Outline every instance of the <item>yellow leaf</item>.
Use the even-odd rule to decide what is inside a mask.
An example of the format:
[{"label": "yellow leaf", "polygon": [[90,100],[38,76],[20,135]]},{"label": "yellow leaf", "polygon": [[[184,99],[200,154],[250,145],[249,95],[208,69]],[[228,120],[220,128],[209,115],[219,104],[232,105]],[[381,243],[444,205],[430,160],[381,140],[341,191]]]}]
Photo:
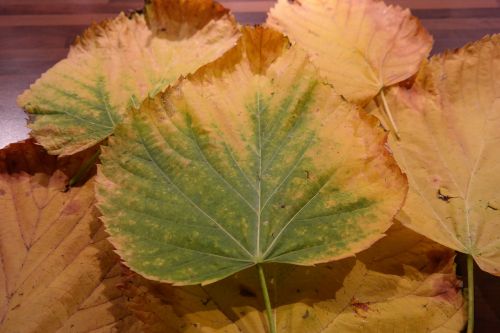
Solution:
[{"label": "yellow leaf", "polygon": [[11,145],[0,151],[0,252],[1,259],[0,282],[0,333],[24,332],[87,332],[93,330],[128,328],[138,327],[123,304],[123,296],[116,286],[120,278],[120,268],[117,257],[113,252],[94,210],[93,181],[88,181],[80,187],[74,187],[64,193],[68,175],[74,173],[88,153],[79,154],[71,159],[58,159],[48,155],[31,141]]},{"label": "yellow leaf", "polygon": [[[274,264],[265,268],[271,282],[270,289],[278,331],[283,333],[374,332],[448,332],[459,332],[465,323],[465,312],[464,301],[459,290],[460,283],[454,273],[453,252],[399,225],[395,225],[389,232],[389,236],[379,241],[371,248],[357,255],[357,259],[351,258],[314,267],[309,267]],[[205,286],[174,287],[170,285],[152,282],[131,273],[124,289],[130,301],[129,306],[144,323],[148,332],[176,332],[249,333],[266,331],[266,321],[255,269],[249,269],[219,282]]]},{"label": "yellow leaf", "polygon": [[313,62],[338,92],[351,101],[364,103],[378,94],[381,89],[407,79],[416,72],[422,60],[426,58],[432,46],[432,38],[420,24],[417,18],[413,17],[408,9],[403,9],[398,6],[388,6],[377,0],[279,0],[276,6],[270,10],[267,24],[281,31],[307,51]]},{"label": "yellow leaf", "polygon": [[500,134],[500,35],[493,35],[456,51],[433,57],[420,74],[414,87],[410,90],[395,88],[390,92],[389,101],[400,130],[401,141],[391,137],[390,145],[398,162],[409,178],[410,190],[404,208],[398,217],[405,225],[448,247],[472,255],[482,269],[496,275],[500,275],[500,149]]},{"label": "yellow leaf", "polygon": [[193,72],[201,66],[217,58],[233,45],[238,37],[238,30],[234,19],[225,8],[211,0],[156,0],[147,2],[144,14],[134,13],[128,16],[122,13],[117,17],[92,26],[71,47],[68,57],[55,65],[18,98],[18,104],[33,116],[30,126],[32,135],[52,154],[69,155],[90,147],[103,140],[113,133],[115,126],[122,122],[128,108],[137,106],[145,97],[154,95],[183,75]]}]

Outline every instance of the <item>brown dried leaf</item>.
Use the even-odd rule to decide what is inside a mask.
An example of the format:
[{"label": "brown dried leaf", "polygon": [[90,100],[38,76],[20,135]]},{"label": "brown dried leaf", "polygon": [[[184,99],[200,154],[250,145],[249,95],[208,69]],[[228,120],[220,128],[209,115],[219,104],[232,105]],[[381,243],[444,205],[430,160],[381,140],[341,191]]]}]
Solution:
[{"label": "brown dried leaf", "polygon": [[120,265],[108,242],[102,226],[97,217],[94,205],[93,178],[80,187],[73,187],[68,192],[64,191],[69,176],[75,173],[85,159],[89,157],[91,152],[83,152],[70,159],[59,159],[49,155],[40,147],[29,141],[13,144],[0,151],[0,263],[0,332],[102,332],[127,327],[131,330],[138,327],[123,304],[123,296],[116,286],[120,278]]}]

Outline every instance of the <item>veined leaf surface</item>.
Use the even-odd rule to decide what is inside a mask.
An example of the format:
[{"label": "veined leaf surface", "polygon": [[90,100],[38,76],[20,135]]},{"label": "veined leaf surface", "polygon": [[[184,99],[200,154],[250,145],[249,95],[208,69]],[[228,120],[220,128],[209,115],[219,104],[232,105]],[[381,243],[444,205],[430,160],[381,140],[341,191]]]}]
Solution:
[{"label": "veined leaf surface", "polygon": [[415,86],[410,90],[396,88],[390,93],[389,101],[400,130],[401,141],[391,137],[390,145],[398,162],[409,178],[410,190],[406,203],[398,219],[411,228],[442,244],[461,252],[471,254],[482,269],[496,275],[500,275],[500,114],[500,35],[494,35],[455,51],[433,57],[419,75]]},{"label": "veined leaf surface", "polygon": [[129,106],[138,106],[146,96],[156,94],[181,76],[193,72],[204,64],[214,60],[234,45],[238,37],[236,24],[232,16],[220,5],[209,0],[148,0],[143,14],[135,13],[128,16],[122,13],[116,18],[90,27],[71,47],[68,57],[55,65],[18,98],[18,104],[32,115],[31,134],[52,154],[69,155],[94,145],[108,137],[122,120]]},{"label": "veined leaf surface", "polygon": [[364,103],[378,94],[381,89],[407,79],[416,73],[422,60],[426,58],[432,48],[432,38],[420,24],[417,18],[413,17],[408,9],[403,9],[398,6],[388,6],[378,0],[278,0],[276,6],[270,10],[266,24],[279,30],[306,50],[314,63],[337,91],[350,101]]},{"label": "veined leaf surface", "polygon": [[153,99],[146,100],[130,122],[120,128],[102,155],[103,164],[98,176],[98,202],[113,243],[129,266],[149,278],[181,284],[209,283],[261,262],[277,262],[308,265],[346,257],[366,248],[382,236],[391,223],[392,216],[400,209],[407,189],[406,180],[385,147],[386,138],[376,119],[343,100],[328,84],[323,84],[316,70],[301,50],[289,46],[288,40],[275,30],[246,28],[236,47],[217,60]]},{"label": "veined leaf surface", "polygon": [[[377,333],[381,332],[446,333],[460,332],[466,322],[466,307],[459,288],[460,284],[455,275],[453,262],[454,252],[400,225],[394,225],[388,232],[388,236],[380,240],[371,247],[352,258],[320,265],[314,268],[275,264],[266,267],[268,278],[274,282],[270,286],[271,298],[275,307],[274,312],[278,333],[327,333],[342,332]],[[235,333],[265,332],[267,326],[255,270],[249,269],[211,285],[174,287],[168,284],[149,281],[135,274],[130,274],[124,289],[130,309],[143,321],[147,331],[153,333],[181,331],[188,327],[190,332]]]},{"label": "veined leaf surface", "polygon": [[125,306],[123,294],[116,286],[121,280],[121,272],[118,256],[113,253],[111,244],[106,240],[106,236],[94,205],[93,178],[80,186],[64,191],[68,178],[78,170],[83,160],[91,156],[86,152],[62,159],[48,155],[42,148],[30,141],[10,145],[0,151],[0,255],[1,259],[0,280],[0,333],[24,332],[100,332],[116,330],[123,332],[133,331],[140,326]]}]

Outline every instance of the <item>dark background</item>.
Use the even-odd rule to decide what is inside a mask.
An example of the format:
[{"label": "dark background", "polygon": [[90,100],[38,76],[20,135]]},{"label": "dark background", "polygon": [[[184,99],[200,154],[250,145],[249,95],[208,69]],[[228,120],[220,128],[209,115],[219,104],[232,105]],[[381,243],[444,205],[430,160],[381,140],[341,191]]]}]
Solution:
[{"label": "dark background", "polygon": [[[0,147],[27,137],[24,114],[16,105],[16,97],[44,72],[58,61],[66,56],[68,48],[76,35],[80,33],[92,22],[115,16],[117,13],[142,7],[143,0],[0,0]],[[432,53],[460,47],[485,35],[500,32],[500,0],[385,0],[386,3],[398,4],[411,9],[413,14],[421,19],[424,25],[436,39]],[[476,333],[493,333],[500,332],[500,279],[480,271],[476,265]],[[239,22],[243,24],[258,24],[265,20],[267,11],[272,5],[274,1],[264,0],[225,0],[220,2],[232,10]],[[457,273],[465,277],[466,273],[464,256],[459,255]]]}]

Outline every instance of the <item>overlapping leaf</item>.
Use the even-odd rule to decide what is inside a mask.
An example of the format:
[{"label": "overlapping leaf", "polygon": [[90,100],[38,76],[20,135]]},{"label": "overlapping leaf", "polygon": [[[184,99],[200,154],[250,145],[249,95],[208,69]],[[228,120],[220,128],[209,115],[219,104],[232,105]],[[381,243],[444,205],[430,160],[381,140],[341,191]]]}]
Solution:
[{"label": "overlapping leaf", "polygon": [[[278,332],[298,332],[317,333],[340,332],[439,332],[444,333],[459,332],[464,325],[466,316],[464,304],[454,272],[453,252],[399,225],[389,230],[389,236],[374,244],[372,248],[358,254],[356,259],[350,258],[312,268],[286,265],[271,265],[266,268],[273,282],[270,290],[275,309]],[[143,322],[148,332],[175,332],[179,331],[200,332],[250,333],[267,331],[255,269],[250,269],[217,283],[206,286],[173,287],[169,285],[148,281],[134,274],[130,274],[129,281],[124,285],[130,307]]]},{"label": "overlapping leaf", "polygon": [[55,65],[18,98],[18,104],[32,115],[31,134],[52,154],[69,155],[94,145],[109,136],[123,119],[128,107],[138,105],[146,96],[155,94],[183,75],[193,72],[201,66],[217,58],[234,45],[238,34],[235,21],[225,8],[209,0],[148,0],[144,14],[136,13],[127,16],[122,13],[116,18],[90,27],[73,45],[67,58]]},{"label": "overlapping leaf", "polygon": [[410,191],[403,210],[398,218],[409,227],[440,243],[462,252],[471,254],[482,269],[496,275],[500,275],[500,150],[500,99],[500,35],[493,35],[456,51],[433,57],[420,74],[413,89],[396,88],[392,90],[389,101],[400,130],[401,141],[391,138],[390,145],[398,162],[409,178]]},{"label": "overlapping leaf", "polygon": [[338,92],[351,101],[364,103],[377,95],[382,88],[403,81],[416,73],[420,64],[428,55],[432,46],[432,38],[409,11],[396,6],[388,6],[378,0],[278,0],[277,4],[269,13],[267,24],[281,31],[307,51],[313,62]]},{"label": "overlapping leaf", "polygon": [[12,145],[0,151],[0,255],[1,259],[0,282],[0,333],[25,332],[88,332],[92,330],[118,329],[122,332],[138,328],[138,324],[130,315],[123,302],[122,293],[115,287],[121,277],[118,259],[107,241],[101,224],[98,220],[94,206],[93,181],[89,181],[80,187],[71,188],[68,192],[64,192],[68,176],[74,173],[88,154],[79,154],[73,158],[60,160],[48,155],[40,147],[29,141]]},{"label": "overlapping leaf", "polygon": [[181,284],[207,283],[218,280],[260,262],[277,262],[307,265],[343,258],[365,249],[382,236],[401,205],[407,189],[406,180],[383,145],[386,139],[376,120],[345,101],[328,85],[320,82],[320,77],[303,52],[289,45],[288,40],[279,33],[269,29],[246,28],[237,46],[215,62],[153,99],[146,100],[130,122],[120,128],[103,153],[103,165],[98,176],[98,202],[113,243],[129,266],[149,278]]}]

